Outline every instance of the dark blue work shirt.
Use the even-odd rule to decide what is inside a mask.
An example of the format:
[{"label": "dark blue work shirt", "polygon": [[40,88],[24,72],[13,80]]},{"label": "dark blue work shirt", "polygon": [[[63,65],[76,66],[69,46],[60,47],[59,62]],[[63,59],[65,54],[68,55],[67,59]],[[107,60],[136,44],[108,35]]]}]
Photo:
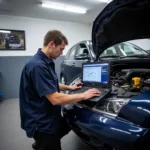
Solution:
[{"label": "dark blue work shirt", "polygon": [[19,92],[20,106],[21,126],[26,132],[28,137],[33,137],[35,130],[37,129],[38,131],[50,134],[54,134],[58,132],[60,127],[61,111],[61,106],[59,105],[54,106],[51,103],[45,96],[47,94],[56,93],[54,92],[59,92],[58,80],[57,76],[55,72],[55,68],[54,63],[52,59],[48,59],[48,57],[39,49],[37,53],[29,60],[23,69],[21,76],[20,85],[20,94]]}]

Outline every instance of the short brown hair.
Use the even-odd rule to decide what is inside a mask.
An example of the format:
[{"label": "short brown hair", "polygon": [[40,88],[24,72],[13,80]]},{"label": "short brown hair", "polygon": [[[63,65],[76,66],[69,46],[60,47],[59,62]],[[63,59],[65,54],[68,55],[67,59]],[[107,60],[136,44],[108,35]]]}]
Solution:
[{"label": "short brown hair", "polygon": [[58,30],[51,30],[47,32],[44,38],[44,41],[43,46],[47,46],[50,41],[54,41],[54,42],[56,46],[59,45],[64,41],[66,45],[68,45],[68,41],[66,37]]}]

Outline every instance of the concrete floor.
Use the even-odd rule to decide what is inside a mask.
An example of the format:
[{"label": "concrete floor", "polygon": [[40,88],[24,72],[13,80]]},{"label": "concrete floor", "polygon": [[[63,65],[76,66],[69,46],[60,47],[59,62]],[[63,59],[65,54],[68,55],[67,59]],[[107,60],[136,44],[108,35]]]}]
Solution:
[{"label": "concrete floor", "polygon": [[[17,99],[9,99],[11,100],[6,100],[0,103],[0,150],[32,150],[31,145],[32,144],[34,140],[26,137],[25,131],[20,128],[20,127],[19,100]],[[72,132],[69,133],[69,134],[65,136],[62,140],[62,150],[92,150],[90,147],[85,144]]]}]

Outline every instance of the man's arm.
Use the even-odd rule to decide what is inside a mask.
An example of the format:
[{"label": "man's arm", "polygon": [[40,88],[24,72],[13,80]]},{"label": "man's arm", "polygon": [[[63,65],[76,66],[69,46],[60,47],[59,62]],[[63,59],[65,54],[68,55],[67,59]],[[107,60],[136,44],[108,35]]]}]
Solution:
[{"label": "man's arm", "polygon": [[56,92],[51,94],[46,94],[45,97],[54,105],[68,104],[70,103],[77,102],[83,100],[87,100],[95,96],[100,96],[100,91],[99,91],[96,89],[90,89],[85,92],[80,94],[72,94],[72,95],[60,93]]},{"label": "man's arm", "polygon": [[84,100],[85,97],[84,94],[77,94],[69,95],[61,93],[56,92],[52,94],[47,94],[46,97],[53,105],[70,104],[69,103],[77,102],[81,100]]},{"label": "man's arm", "polygon": [[59,89],[62,91],[68,90],[72,90],[70,86],[59,83]]},{"label": "man's arm", "polygon": [[81,88],[82,88],[82,84],[84,84],[82,82],[78,82],[73,85],[67,86],[69,85],[60,84],[59,82],[59,88],[61,91],[70,90],[75,90]]}]

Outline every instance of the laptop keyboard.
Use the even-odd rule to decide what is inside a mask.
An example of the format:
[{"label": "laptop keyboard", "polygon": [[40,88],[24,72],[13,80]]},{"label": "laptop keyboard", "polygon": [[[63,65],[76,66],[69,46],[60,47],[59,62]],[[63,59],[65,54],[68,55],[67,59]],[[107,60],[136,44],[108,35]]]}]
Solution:
[{"label": "laptop keyboard", "polygon": [[[93,101],[96,102],[103,98],[109,91],[109,89],[95,88],[98,89],[101,93],[101,95],[99,96],[94,97],[90,99],[89,100],[89,101]],[[88,90],[89,89],[91,89],[91,87],[83,87],[80,89],[78,89],[70,92],[70,94],[77,94],[82,93]]]}]

